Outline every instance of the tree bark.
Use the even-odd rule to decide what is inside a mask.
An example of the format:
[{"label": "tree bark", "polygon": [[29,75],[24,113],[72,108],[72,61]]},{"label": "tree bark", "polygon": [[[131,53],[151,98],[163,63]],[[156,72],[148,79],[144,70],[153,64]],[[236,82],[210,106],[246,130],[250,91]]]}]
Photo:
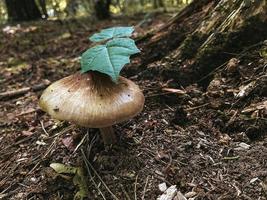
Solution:
[{"label": "tree bark", "polygon": [[156,61],[160,61],[158,65],[161,76],[165,79],[173,79],[177,84],[185,86],[197,81],[205,87],[209,82],[211,72],[231,58],[235,54],[239,54],[246,48],[254,44],[266,39],[267,31],[267,4],[266,0],[258,1],[247,1],[201,0],[203,1],[195,0],[186,7],[164,26],[144,40],[144,45],[139,44],[142,48],[142,68],[146,67],[147,65]]},{"label": "tree bark", "polygon": [[5,0],[5,2],[7,9],[8,17],[9,21],[13,22],[22,21],[28,21],[32,20],[41,19],[41,15],[40,11],[37,6],[35,1],[33,0]]}]

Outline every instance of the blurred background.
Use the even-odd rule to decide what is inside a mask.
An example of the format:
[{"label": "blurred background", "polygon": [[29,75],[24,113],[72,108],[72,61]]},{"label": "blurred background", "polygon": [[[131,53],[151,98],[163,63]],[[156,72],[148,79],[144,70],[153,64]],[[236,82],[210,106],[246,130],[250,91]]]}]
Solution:
[{"label": "blurred background", "polygon": [[155,11],[170,12],[176,11],[190,2],[190,0],[5,0],[0,2],[0,23],[27,21],[35,20],[40,19],[50,19],[48,20],[59,19],[73,18],[84,17],[89,17],[95,20],[101,20],[109,18],[111,16],[128,15],[126,16],[132,15],[138,13],[147,13]]}]

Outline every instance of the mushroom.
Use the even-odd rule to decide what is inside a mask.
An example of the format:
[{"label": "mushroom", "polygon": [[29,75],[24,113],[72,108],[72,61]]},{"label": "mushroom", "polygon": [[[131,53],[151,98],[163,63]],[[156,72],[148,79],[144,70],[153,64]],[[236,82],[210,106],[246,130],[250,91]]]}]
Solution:
[{"label": "mushroom", "polygon": [[116,137],[112,125],[116,124],[129,119],[135,116],[142,111],[144,103],[144,96],[138,86],[130,80],[123,77],[119,76],[117,83],[113,82],[110,77],[101,73],[93,71],[85,73],[78,72],[55,82],[48,87],[43,93],[39,102],[41,109],[49,114],[54,118],[60,120],[65,120],[84,127],[93,128],[99,128],[105,146],[116,143]]}]

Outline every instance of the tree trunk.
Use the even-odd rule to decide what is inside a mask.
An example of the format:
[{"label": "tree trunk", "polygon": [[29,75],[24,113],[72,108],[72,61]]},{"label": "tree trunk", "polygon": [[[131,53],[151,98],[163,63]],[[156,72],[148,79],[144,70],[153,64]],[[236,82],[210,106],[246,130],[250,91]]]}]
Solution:
[{"label": "tree trunk", "polygon": [[33,0],[5,0],[6,5],[7,9],[9,22],[10,21],[14,22],[19,21],[27,21],[39,19],[41,18],[41,14],[40,11],[37,6],[35,1]]},{"label": "tree trunk", "polygon": [[46,0],[39,0],[40,8],[41,6],[42,13],[45,18],[48,18],[48,15],[46,7]]},{"label": "tree trunk", "polygon": [[246,48],[254,44],[266,39],[267,33],[267,4],[266,0],[252,1],[240,1],[208,0],[195,0],[174,17],[174,18],[161,28],[141,41],[146,41],[144,46],[140,43],[143,49],[142,66],[143,68],[156,61],[160,61],[157,67],[159,68],[163,79],[172,79],[181,85],[185,86],[194,82],[198,82],[204,86],[208,85],[211,72],[223,64],[234,55],[239,54]]},{"label": "tree trunk", "polygon": [[94,6],[95,12],[97,19],[102,20],[104,20],[110,18],[110,10],[111,0],[95,0],[95,4]]}]

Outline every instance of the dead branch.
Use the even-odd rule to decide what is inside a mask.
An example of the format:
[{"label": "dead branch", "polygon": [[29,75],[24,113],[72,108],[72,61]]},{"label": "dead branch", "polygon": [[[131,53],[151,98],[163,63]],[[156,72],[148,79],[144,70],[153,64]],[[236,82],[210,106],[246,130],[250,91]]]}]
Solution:
[{"label": "dead branch", "polygon": [[0,93],[0,100],[4,100],[11,99],[15,97],[21,96],[31,91],[35,92],[43,89],[47,87],[51,82],[48,80],[43,81],[45,82],[29,87],[25,87],[20,89],[9,91],[4,92]]}]

